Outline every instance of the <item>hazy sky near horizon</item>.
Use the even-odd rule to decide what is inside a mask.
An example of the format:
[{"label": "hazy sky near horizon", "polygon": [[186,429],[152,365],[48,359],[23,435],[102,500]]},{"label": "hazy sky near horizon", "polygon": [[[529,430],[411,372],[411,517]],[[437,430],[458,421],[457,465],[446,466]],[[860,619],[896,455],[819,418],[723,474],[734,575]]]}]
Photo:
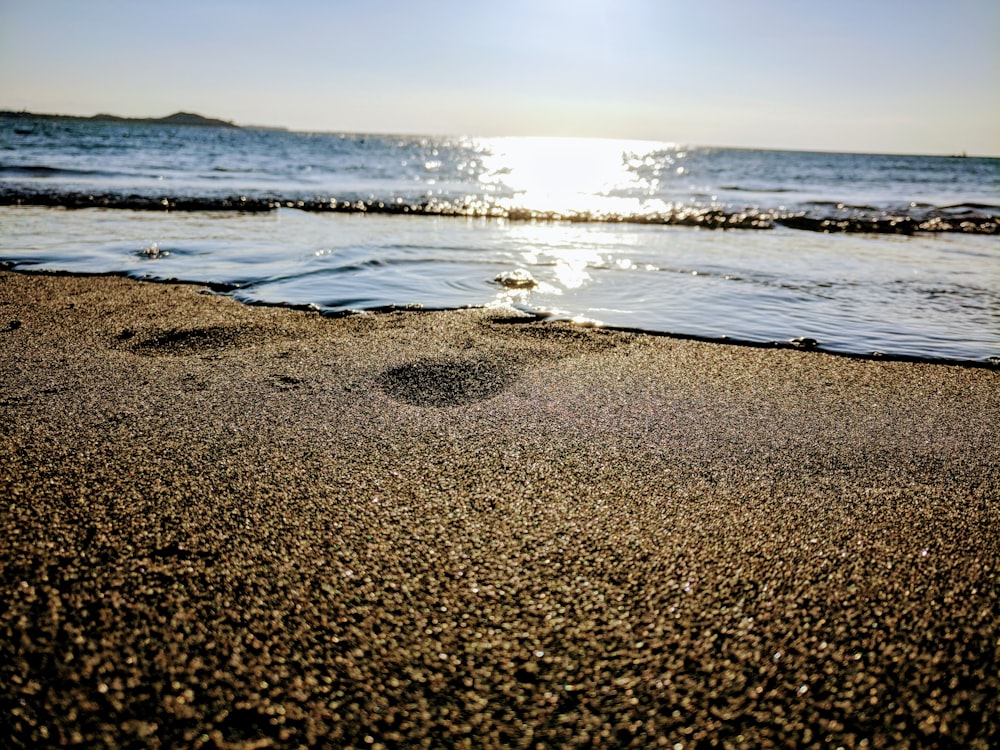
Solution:
[{"label": "hazy sky near horizon", "polygon": [[995,0],[852,0],[811,2],[714,0],[508,0],[504,2],[371,0],[367,2],[228,0],[0,0],[0,108],[85,115],[105,112],[129,116],[162,116],[182,109],[247,124],[286,126],[298,130],[434,134],[591,136],[645,139],[695,144],[807,149],[1000,155],[1000,3]]}]

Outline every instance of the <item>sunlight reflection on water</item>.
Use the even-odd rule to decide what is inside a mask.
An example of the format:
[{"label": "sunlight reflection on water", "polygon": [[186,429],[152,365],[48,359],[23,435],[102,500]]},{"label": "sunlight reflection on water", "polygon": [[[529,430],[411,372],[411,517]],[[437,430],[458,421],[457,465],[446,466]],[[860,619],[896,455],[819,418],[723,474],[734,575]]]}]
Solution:
[{"label": "sunlight reflection on water", "polygon": [[580,138],[519,138],[482,139],[484,170],[479,179],[483,184],[502,185],[514,193],[513,198],[504,199],[506,207],[561,214],[626,215],[665,211],[669,206],[664,201],[652,198],[659,185],[659,173],[677,157],[666,155],[671,145],[647,142]]}]

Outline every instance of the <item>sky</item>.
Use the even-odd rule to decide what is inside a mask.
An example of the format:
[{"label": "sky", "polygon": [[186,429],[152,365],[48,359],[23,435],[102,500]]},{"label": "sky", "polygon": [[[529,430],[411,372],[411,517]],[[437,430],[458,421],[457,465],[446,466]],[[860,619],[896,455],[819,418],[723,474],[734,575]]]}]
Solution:
[{"label": "sky", "polygon": [[996,0],[531,0],[478,1],[324,0],[0,0],[0,109],[83,115],[163,116],[183,109],[248,125],[284,126],[296,130],[487,136],[520,135],[627,138],[700,145],[876,152],[1000,155],[1000,3]]}]

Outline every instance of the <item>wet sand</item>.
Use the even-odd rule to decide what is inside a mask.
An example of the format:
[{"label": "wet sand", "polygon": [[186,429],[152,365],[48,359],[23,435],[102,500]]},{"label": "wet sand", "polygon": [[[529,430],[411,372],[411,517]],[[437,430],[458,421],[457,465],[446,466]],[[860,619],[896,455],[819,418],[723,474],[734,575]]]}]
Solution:
[{"label": "wet sand", "polygon": [[528,321],[500,312],[399,313],[327,319],[309,312],[245,306],[197,287],[3,272],[0,285],[0,730],[13,746],[58,745],[168,747],[537,747],[996,746],[1000,741],[998,575],[1000,561],[1000,372],[991,369],[850,359],[814,352],[738,347]]}]

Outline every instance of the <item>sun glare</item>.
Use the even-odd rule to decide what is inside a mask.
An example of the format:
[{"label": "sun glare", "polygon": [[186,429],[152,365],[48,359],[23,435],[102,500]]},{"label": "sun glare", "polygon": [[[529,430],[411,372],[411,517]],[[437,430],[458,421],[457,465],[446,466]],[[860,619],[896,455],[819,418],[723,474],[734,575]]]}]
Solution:
[{"label": "sun glare", "polygon": [[[549,212],[565,215],[583,214],[639,213],[642,200],[635,195],[652,195],[656,188],[656,180],[644,177],[634,168],[635,164],[650,160],[654,154],[670,147],[666,144],[607,139],[542,137],[510,137],[484,140],[483,144],[488,152],[483,158],[485,169],[481,178],[483,182],[501,184],[514,192],[509,208],[526,208],[536,212]],[[627,190],[630,197],[622,196]]]}]

